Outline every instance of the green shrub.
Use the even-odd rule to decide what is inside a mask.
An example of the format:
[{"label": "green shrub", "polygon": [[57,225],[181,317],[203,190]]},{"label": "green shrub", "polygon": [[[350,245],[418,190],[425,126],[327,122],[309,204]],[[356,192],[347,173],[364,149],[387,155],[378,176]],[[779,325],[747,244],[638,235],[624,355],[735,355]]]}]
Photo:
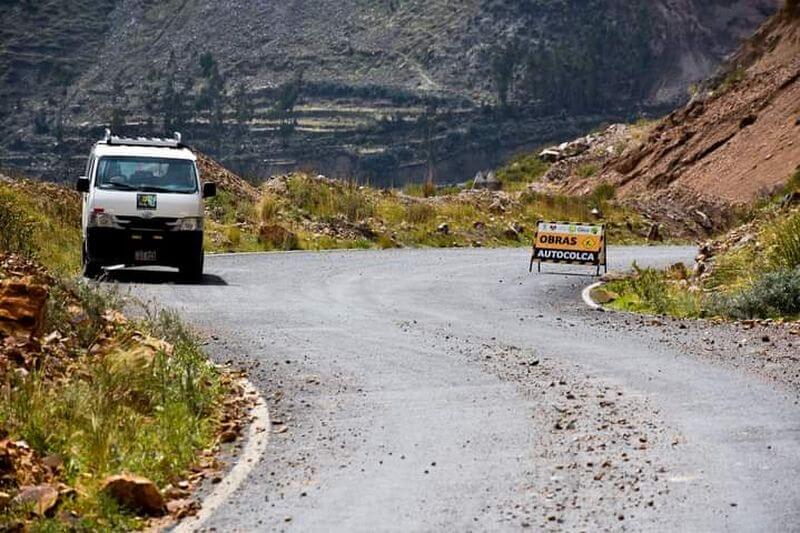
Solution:
[{"label": "green shrub", "polygon": [[379,216],[388,224],[393,225],[397,225],[406,219],[406,210],[403,204],[397,200],[396,196],[392,196],[378,202],[376,210]]},{"label": "green shrub", "polygon": [[714,267],[705,283],[706,287],[713,290],[732,290],[750,284],[764,268],[763,264],[762,255],[751,247],[742,247],[742,248],[729,251],[716,257]]},{"label": "green shrub", "polygon": [[709,310],[712,314],[740,319],[790,317],[800,314],[800,268],[793,268],[767,273],[760,277],[748,288],[739,291],[731,295],[719,295],[711,299],[709,306]]},{"label": "green shrub", "polygon": [[338,215],[342,215],[352,222],[360,221],[373,215],[374,211],[374,206],[370,199],[362,192],[356,182],[347,182],[341,185],[334,185],[319,181],[303,176],[294,176],[288,182],[289,198],[293,204],[309,213],[324,219],[331,219]]},{"label": "green shrub", "polygon": [[397,247],[397,243],[390,237],[383,234],[379,234],[376,240],[376,244],[379,249],[391,249]]},{"label": "green shrub", "polygon": [[258,205],[258,215],[261,222],[266,223],[272,222],[277,217],[280,212],[280,202],[273,196],[269,194],[264,194]]},{"label": "green shrub", "polygon": [[230,245],[233,249],[237,248],[241,244],[242,238],[242,234],[241,229],[237,226],[230,226],[225,229],[225,238],[229,241]]},{"label": "green shrub", "polygon": [[800,265],[800,213],[797,213],[778,225],[773,232],[769,248],[769,261],[772,266],[777,269],[793,269]]},{"label": "green shrub", "polygon": [[789,179],[786,186],[786,192],[800,192],[800,167],[798,167],[793,175]]},{"label": "green shrub", "polygon": [[585,163],[580,165],[579,165],[575,171],[576,175],[581,178],[589,178],[597,174],[599,170],[599,166],[595,164],[589,163]]},{"label": "green shrub", "polygon": [[[144,476],[161,486],[184,474],[188,467],[197,460],[197,452],[212,446],[214,428],[219,416],[223,388],[217,372],[203,355],[196,340],[172,313],[148,313],[148,318],[138,323],[119,325],[114,338],[115,350],[98,354],[83,350],[69,359],[77,369],[58,379],[49,378],[39,371],[9,376],[10,382],[0,389],[0,418],[4,431],[26,442],[41,455],[54,454],[63,459],[65,482],[80,488],[78,496],[61,501],[64,513],[78,511],[82,525],[79,530],[131,529],[137,525],[115,505],[110,505],[99,491],[99,482],[105,475],[128,472]],[[147,364],[136,358],[139,331],[171,343],[173,350],[169,354],[159,350]],[[87,286],[81,294],[81,301],[88,314],[98,314],[107,296],[87,294],[93,290]],[[44,521],[34,525],[34,530],[45,530],[57,524]]]},{"label": "green shrub", "polygon": [[616,188],[613,184],[604,183],[597,186],[592,193],[590,197],[593,203],[597,205],[603,204],[611,200],[615,197],[616,193]]},{"label": "green shrub", "polygon": [[747,72],[745,68],[741,67],[737,67],[737,68],[730,71],[720,85],[718,89],[719,93],[726,93],[746,78]]},{"label": "green shrub", "polygon": [[421,184],[417,183],[410,183],[405,184],[402,188],[402,192],[408,196],[423,197]]},{"label": "green shrub", "polygon": [[630,280],[630,286],[632,291],[640,300],[648,305],[655,312],[659,314],[667,314],[670,310],[672,306],[670,295],[670,291],[663,272],[652,268],[641,269],[634,263],[634,268],[637,275]]},{"label": "green shrub", "polygon": [[17,197],[9,190],[0,190],[0,251],[19,254],[28,257],[32,256],[35,250],[34,241],[34,222],[18,204]]},{"label": "green shrub", "polygon": [[550,165],[540,159],[537,154],[526,154],[515,157],[505,166],[497,171],[497,177],[501,183],[505,184],[512,183],[529,183],[537,180],[546,173]]},{"label": "green shrub", "polygon": [[415,224],[420,224],[425,223],[433,219],[436,215],[436,211],[433,206],[423,202],[413,203],[406,208],[405,219],[408,223]]},{"label": "green shrub", "polygon": [[549,220],[572,221],[576,222],[587,221],[593,218],[590,212],[591,208],[587,199],[562,195],[555,195],[547,194],[531,191],[525,191],[520,197],[520,201],[528,206],[529,210],[533,211],[533,218],[539,218],[545,220]]},{"label": "green shrub", "polygon": [[374,205],[360,189],[355,182],[347,182],[338,193],[333,196],[334,211],[345,216],[346,219],[352,222],[359,222],[373,215],[374,213]]}]

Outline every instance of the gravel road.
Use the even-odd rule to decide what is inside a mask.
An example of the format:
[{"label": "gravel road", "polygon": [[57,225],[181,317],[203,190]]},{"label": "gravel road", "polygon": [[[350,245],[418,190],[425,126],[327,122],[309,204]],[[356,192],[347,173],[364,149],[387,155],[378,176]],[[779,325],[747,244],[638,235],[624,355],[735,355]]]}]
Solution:
[{"label": "gravel road", "polygon": [[[703,358],[689,349],[693,328],[681,329],[681,343],[664,342],[664,325],[656,333],[622,315],[587,310],[579,295],[591,278],[562,274],[567,267],[545,267],[546,274],[527,274],[528,250],[461,249],[242,255],[208,257],[205,286],[173,284],[171,273],[117,273],[115,277],[142,298],[180,311],[211,338],[209,348],[216,360],[246,369],[268,402],[273,424],[269,449],[243,485],[203,528],[216,531],[293,530],[301,531],[582,530],[784,531],[800,529],[800,417],[797,389],[741,366],[726,365],[724,355]],[[691,261],[694,249],[675,247],[611,249],[612,268]]]}]

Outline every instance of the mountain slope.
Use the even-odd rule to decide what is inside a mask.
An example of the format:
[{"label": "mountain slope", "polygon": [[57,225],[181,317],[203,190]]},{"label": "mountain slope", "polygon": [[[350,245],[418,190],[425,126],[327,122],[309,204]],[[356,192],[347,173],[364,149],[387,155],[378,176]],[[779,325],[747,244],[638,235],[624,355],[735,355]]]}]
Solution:
[{"label": "mountain slope", "polygon": [[800,163],[800,19],[785,12],[771,20],[738,52],[729,65],[724,76],[714,80],[714,86],[695,97],[690,104],[669,116],[653,132],[645,145],[622,158],[609,174],[620,183],[622,195],[647,197],[652,192],[668,191],[716,200],[728,205],[748,203],[773,192],[782,186]]},{"label": "mountain slope", "polygon": [[[16,0],[0,5],[3,22],[0,62],[6,69],[0,87],[3,156],[8,164],[51,176],[65,167],[64,160],[81,153],[99,125],[114,121],[136,135],[161,129],[169,111],[167,96],[176,91],[185,116],[179,121],[199,147],[211,152],[239,171],[263,176],[281,170],[312,166],[332,175],[370,176],[380,181],[418,179],[432,172],[447,181],[466,179],[476,170],[494,164],[510,150],[573,134],[601,121],[679,103],[688,84],[709,75],[715,65],[777,7],[778,0],[690,0],[553,2],[548,0],[371,0],[296,0],[285,2],[242,0],[227,2],[112,0],[89,2],[82,0],[32,2]],[[207,106],[211,67],[199,63],[210,52],[222,86],[218,109]],[[289,105],[285,105],[286,87],[296,83],[297,92]],[[60,159],[41,154],[56,146]],[[52,64],[65,71],[56,75]]]},{"label": "mountain slope", "polygon": [[[797,3],[789,1],[780,12],[771,18],[707,81],[700,85],[690,102],[656,123],[645,126],[639,133],[644,138],[620,144],[620,149],[608,153],[583,155],[559,162],[537,186],[563,193],[588,194],[601,184],[614,186],[618,197],[677,232],[700,236],[707,235],[735,223],[742,210],[781,191],[800,165],[800,10]],[[580,168],[585,160],[600,168],[589,175],[581,175]]]}]

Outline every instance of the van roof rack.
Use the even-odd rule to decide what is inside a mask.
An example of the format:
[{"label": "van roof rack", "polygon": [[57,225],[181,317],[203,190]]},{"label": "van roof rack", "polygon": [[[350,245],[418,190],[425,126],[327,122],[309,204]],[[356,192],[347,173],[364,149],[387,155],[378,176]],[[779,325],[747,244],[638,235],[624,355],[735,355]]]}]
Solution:
[{"label": "van roof rack", "polygon": [[175,132],[173,138],[148,138],[144,137],[132,138],[121,137],[112,135],[111,129],[106,128],[103,139],[98,143],[110,145],[153,147],[184,148],[185,146],[182,142],[182,137],[180,132]]}]

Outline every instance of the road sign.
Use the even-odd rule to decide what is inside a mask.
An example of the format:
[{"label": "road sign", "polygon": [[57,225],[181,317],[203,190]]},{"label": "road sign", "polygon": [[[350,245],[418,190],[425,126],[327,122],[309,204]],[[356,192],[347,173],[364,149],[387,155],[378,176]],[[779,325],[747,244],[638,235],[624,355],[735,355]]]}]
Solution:
[{"label": "road sign", "polygon": [[599,275],[601,265],[607,270],[607,247],[605,225],[601,224],[593,224],[562,222],[552,222],[538,221],[534,239],[532,256],[530,266],[531,272],[534,262],[538,262],[538,271],[541,272],[541,266],[542,262],[553,263],[587,265],[596,266]]}]

